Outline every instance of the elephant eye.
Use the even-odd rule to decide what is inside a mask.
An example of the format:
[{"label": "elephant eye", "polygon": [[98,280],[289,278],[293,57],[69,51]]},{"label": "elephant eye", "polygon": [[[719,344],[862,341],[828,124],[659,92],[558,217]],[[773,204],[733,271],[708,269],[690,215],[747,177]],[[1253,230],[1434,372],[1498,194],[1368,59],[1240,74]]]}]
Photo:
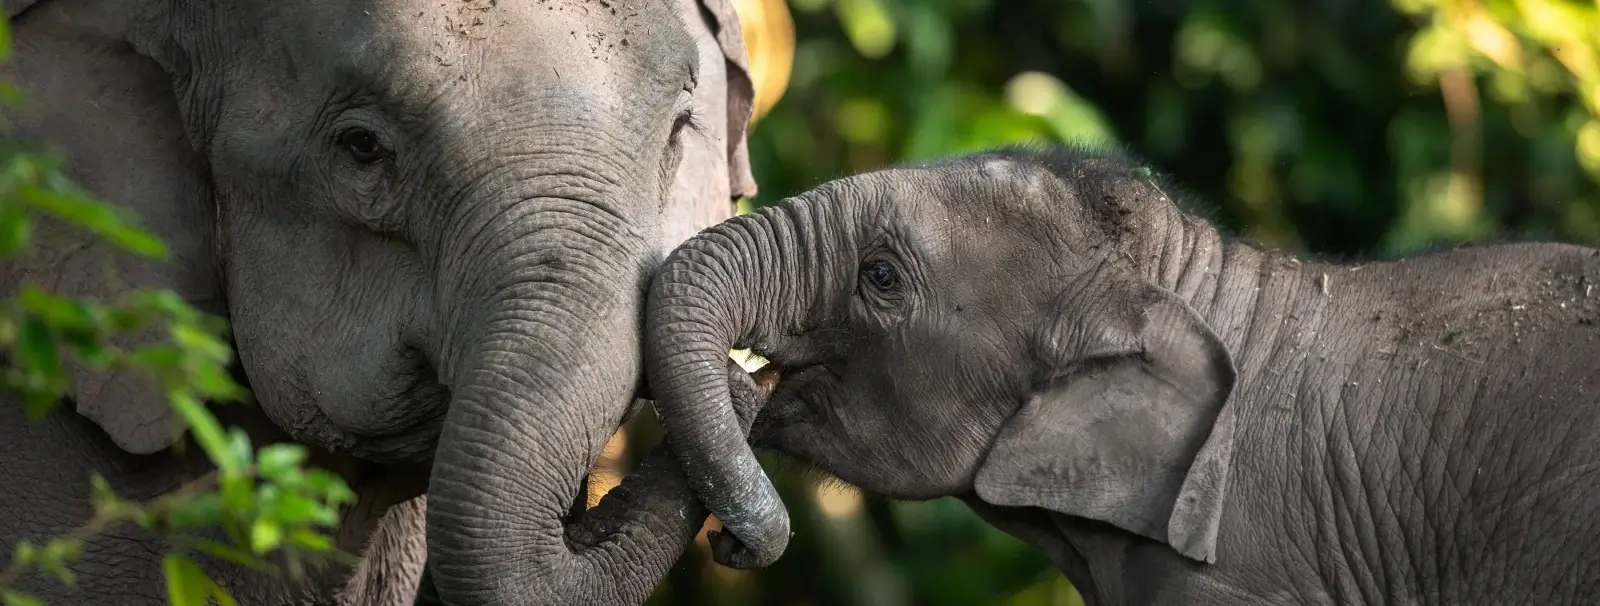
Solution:
[{"label": "elephant eye", "polygon": [[888,291],[894,289],[899,283],[898,271],[888,261],[878,260],[865,264],[862,269],[863,278],[874,287],[881,291]]},{"label": "elephant eye", "polygon": [[382,146],[377,135],[368,130],[360,128],[350,128],[339,135],[339,144],[358,162],[364,164],[376,163],[385,157],[386,151]]},{"label": "elephant eye", "polygon": [[694,120],[694,116],[689,112],[682,112],[674,121],[671,131],[671,135],[675,137],[679,136],[685,128],[690,126]]}]

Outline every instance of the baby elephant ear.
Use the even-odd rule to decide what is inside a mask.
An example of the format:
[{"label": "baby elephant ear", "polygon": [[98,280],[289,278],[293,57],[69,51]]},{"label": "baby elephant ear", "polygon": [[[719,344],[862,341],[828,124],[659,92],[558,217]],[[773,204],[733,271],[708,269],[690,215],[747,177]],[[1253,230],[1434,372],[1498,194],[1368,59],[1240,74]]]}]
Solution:
[{"label": "baby elephant ear", "polygon": [[1230,353],[1194,310],[1173,293],[1142,282],[1123,281],[1110,287],[1086,290],[1046,328],[1058,373],[1032,393],[999,433],[974,480],[978,497],[998,506],[1039,507],[1063,514],[1101,521],[1167,544],[1191,559],[1214,563],[1217,533],[1229,477],[1235,423],[1232,408],[1227,405],[1236,377]]}]

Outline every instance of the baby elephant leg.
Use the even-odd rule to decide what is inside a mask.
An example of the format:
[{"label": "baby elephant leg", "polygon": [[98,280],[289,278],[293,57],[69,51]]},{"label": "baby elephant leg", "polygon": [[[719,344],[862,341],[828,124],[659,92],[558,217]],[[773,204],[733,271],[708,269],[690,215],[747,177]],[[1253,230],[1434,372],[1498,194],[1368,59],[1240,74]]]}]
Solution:
[{"label": "baby elephant leg", "polygon": [[391,507],[373,532],[363,556],[338,594],[335,603],[339,606],[410,606],[415,600],[427,553],[425,536],[426,494]]}]

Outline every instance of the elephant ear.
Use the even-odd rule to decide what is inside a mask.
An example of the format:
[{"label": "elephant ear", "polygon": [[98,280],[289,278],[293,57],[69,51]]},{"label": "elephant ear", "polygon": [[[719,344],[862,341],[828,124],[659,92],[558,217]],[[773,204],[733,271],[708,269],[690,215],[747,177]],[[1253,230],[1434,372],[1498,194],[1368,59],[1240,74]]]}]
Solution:
[{"label": "elephant ear", "polygon": [[[9,72],[28,98],[21,106],[4,108],[16,136],[64,157],[67,177],[98,197],[137,214],[143,227],[166,241],[169,259],[163,261],[138,257],[115,248],[101,238],[56,221],[43,221],[36,226],[31,250],[0,270],[0,287],[14,289],[28,283],[65,295],[115,301],[130,289],[171,289],[207,313],[225,314],[214,248],[214,222],[207,165],[191,146],[180,118],[168,75],[154,62],[127,47],[68,31],[73,18],[63,6],[44,3],[34,7],[14,29],[14,37],[33,51],[19,54]],[[160,386],[140,372],[128,370],[96,370],[71,361],[69,395],[78,413],[96,422],[124,451],[146,455],[169,447],[181,434],[181,427]],[[162,336],[155,328],[117,340],[115,345],[132,348]],[[18,11],[19,3],[10,3],[7,12]]]},{"label": "elephant ear", "polygon": [[1229,400],[1236,376],[1230,353],[1194,310],[1173,293],[1138,280],[1120,280],[1077,291],[1042,333],[1041,350],[1050,372],[1001,430],[975,477],[976,494],[984,501],[998,506],[1037,507],[1067,515],[1101,521],[1167,544],[1194,561],[1214,562],[1218,530],[1230,473],[1235,420]]},{"label": "elephant ear", "polygon": [[749,163],[747,133],[754,106],[755,91],[740,21],[732,0],[697,0],[699,7],[708,18],[726,63],[727,85],[727,151],[730,193],[734,198],[754,196],[757,192],[757,186]]}]

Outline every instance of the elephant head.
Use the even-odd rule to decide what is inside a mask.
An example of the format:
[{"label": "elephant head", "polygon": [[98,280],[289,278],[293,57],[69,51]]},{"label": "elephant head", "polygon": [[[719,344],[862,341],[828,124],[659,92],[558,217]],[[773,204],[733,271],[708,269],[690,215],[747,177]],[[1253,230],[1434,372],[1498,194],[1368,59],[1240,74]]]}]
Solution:
[{"label": "elephant head", "polygon": [[[759,520],[782,510],[727,412],[724,377],[706,372],[728,347],[751,347],[783,375],[756,427],[757,443],[799,458],[864,489],[895,498],[920,499],[973,493],[991,505],[1040,508],[1104,522],[1172,545],[1197,560],[1212,558],[1232,450],[1234,365],[1225,345],[1187,302],[1155,281],[1167,267],[1158,260],[1138,265],[1130,252],[1162,251],[1184,242],[1184,218],[1154,181],[1143,179],[1137,165],[1115,155],[1063,151],[1055,154],[1002,151],[848,177],[706,230],[674,251],[653,282],[647,310],[647,373],[676,450],[695,466],[710,509],[723,519]],[[727,539],[713,553],[737,566],[749,555]]]},{"label": "elephant head", "polygon": [[[645,574],[625,545],[585,551],[566,542],[562,521],[587,471],[624,415],[640,381],[639,333],[646,278],[673,243],[731,214],[735,197],[755,193],[743,146],[752,95],[737,20],[726,0],[662,0],[647,2],[362,0],[207,2],[181,0],[8,2],[19,53],[10,75],[24,84],[31,102],[13,113],[14,134],[65,150],[70,175],[102,197],[135,209],[173,248],[169,264],[117,258],[119,281],[104,273],[96,243],[60,229],[43,234],[48,252],[6,272],[7,285],[31,279],[73,294],[110,296],[127,285],[173,288],[198,306],[229,318],[243,372],[263,414],[298,440],[373,463],[432,462],[427,529],[435,583],[447,599],[475,602],[561,591],[607,575]],[[131,376],[79,371],[71,391],[76,408],[131,454],[159,452],[175,442],[175,421],[159,391]]]}]

